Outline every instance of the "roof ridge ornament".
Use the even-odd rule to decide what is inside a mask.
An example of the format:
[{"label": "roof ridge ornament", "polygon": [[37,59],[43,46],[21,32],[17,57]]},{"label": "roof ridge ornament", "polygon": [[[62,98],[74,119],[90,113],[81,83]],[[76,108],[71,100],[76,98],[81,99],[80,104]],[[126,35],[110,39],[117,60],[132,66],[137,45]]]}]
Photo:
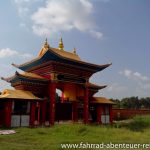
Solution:
[{"label": "roof ridge ornament", "polygon": [[76,52],[76,48],[74,46],[73,53],[76,54],[78,54]]},{"label": "roof ridge ornament", "polygon": [[44,45],[45,50],[46,49],[50,49],[48,48],[50,47],[48,43],[47,38],[46,39]]},{"label": "roof ridge ornament", "polygon": [[64,46],[62,38],[62,36],[59,43],[59,48],[58,46],[59,50],[64,50]]}]

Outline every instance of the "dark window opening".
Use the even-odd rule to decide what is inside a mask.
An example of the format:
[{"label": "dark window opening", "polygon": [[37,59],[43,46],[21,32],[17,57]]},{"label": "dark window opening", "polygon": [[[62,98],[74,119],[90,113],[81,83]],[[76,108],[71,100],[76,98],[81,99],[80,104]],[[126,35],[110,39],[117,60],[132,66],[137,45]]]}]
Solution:
[{"label": "dark window opening", "polygon": [[13,114],[18,115],[25,115],[29,114],[29,105],[27,101],[15,101],[14,104]]}]

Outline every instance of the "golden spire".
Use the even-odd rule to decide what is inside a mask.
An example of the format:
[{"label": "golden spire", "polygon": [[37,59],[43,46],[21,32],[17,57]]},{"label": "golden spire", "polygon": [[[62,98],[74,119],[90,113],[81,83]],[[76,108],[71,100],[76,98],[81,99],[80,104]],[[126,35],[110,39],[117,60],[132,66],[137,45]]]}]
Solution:
[{"label": "golden spire", "polygon": [[42,56],[47,50],[49,50],[50,47],[48,43],[47,38],[46,39],[44,45],[43,44],[42,48],[39,53],[38,56]]},{"label": "golden spire", "polygon": [[61,38],[59,43],[59,47],[58,47],[60,50],[64,50],[64,47],[62,38]]},{"label": "golden spire", "polygon": [[76,54],[76,48],[74,46],[73,53]]},{"label": "golden spire", "polygon": [[50,49],[48,48],[50,47],[48,43],[47,38],[46,39],[44,45],[45,50],[46,49]]}]

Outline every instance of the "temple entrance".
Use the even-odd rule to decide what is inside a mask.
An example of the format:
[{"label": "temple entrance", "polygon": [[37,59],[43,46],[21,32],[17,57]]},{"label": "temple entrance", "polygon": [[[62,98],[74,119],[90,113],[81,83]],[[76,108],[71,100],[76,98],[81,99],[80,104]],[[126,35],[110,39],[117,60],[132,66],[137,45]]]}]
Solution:
[{"label": "temple entrance", "polygon": [[60,122],[58,121],[63,121],[72,120],[72,103],[70,102],[63,102],[65,103],[58,102],[60,103],[56,103],[56,107],[55,111],[56,109],[55,116],[55,121]]},{"label": "temple entrance", "polygon": [[58,89],[56,89],[56,101],[55,116],[55,121],[60,122],[58,121],[63,121],[72,120],[72,103],[68,101],[66,101],[64,97],[64,92],[63,94],[62,90]]},{"label": "temple entrance", "polygon": [[11,124],[11,127],[20,127],[20,126],[24,127],[29,126],[29,120],[30,116],[29,118],[30,108],[30,102],[26,101],[13,101],[12,108]]}]

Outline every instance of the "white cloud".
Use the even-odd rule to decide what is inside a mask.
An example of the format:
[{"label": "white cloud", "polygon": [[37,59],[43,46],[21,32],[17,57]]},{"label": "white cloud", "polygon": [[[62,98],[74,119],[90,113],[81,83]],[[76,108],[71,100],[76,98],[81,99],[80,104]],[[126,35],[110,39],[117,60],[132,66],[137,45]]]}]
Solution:
[{"label": "white cloud", "polygon": [[29,15],[31,8],[32,6],[33,8],[33,4],[37,2],[44,1],[42,0],[12,0],[16,5],[19,16],[23,18],[23,17],[27,17]]},{"label": "white cloud", "polygon": [[134,72],[128,69],[126,69],[124,70],[119,72],[119,74],[123,75],[128,78],[131,79],[137,80],[140,81],[147,81],[150,79],[146,76],[145,76],[138,72]]},{"label": "white cloud", "polygon": [[[150,78],[146,76],[141,74],[142,73],[131,71],[133,70],[125,69],[124,70],[119,72],[119,74],[120,74],[126,77],[132,81],[132,86],[133,84],[132,88],[130,87],[128,91],[130,90],[130,91],[134,92],[134,95],[147,96],[149,96],[150,86]],[[129,84],[131,84],[130,82]]]},{"label": "white cloud", "polygon": [[103,33],[97,31],[91,30],[88,32],[94,37],[98,39],[102,38],[103,37]]},{"label": "white cloud", "polygon": [[37,12],[34,13],[31,17],[33,24],[32,28],[34,33],[40,36],[47,35],[64,31],[69,31],[74,29],[78,30],[82,32],[87,32],[93,36],[99,39],[100,38],[102,38],[103,34],[95,29],[97,28],[93,21],[91,17],[93,11],[93,7],[92,3],[88,0],[62,0],[64,1],[56,0],[47,0],[46,2],[46,6],[44,7],[40,7]]},{"label": "white cloud", "polygon": [[29,10],[28,6],[30,1],[28,0],[14,0],[15,5],[16,4],[18,12],[20,16],[21,17],[22,17],[26,16],[29,11]]},{"label": "white cloud", "polygon": [[12,57],[16,57],[16,56],[24,58],[30,58],[33,56],[31,54],[27,53],[21,53],[17,51],[13,50],[9,48],[3,48],[5,49],[1,49],[0,52],[0,58],[5,58]]},{"label": "white cloud", "polygon": [[19,53],[16,51],[12,50],[8,48],[4,49],[1,49],[0,52],[0,58],[3,58],[17,55]]},{"label": "white cloud", "polygon": [[146,76],[141,75],[139,72],[134,72],[133,74],[136,78],[141,80],[144,81],[148,81],[150,79]]},{"label": "white cloud", "polygon": [[102,96],[110,98],[114,97],[112,98],[120,98],[124,97],[125,94],[127,97],[128,90],[129,89],[125,86],[119,83],[115,82],[116,83],[112,83],[108,85],[109,86],[104,89],[105,90],[100,90],[98,93],[97,92],[95,96],[100,96],[101,97]]},{"label": "white cloud", "polygon": [[113,92],[118,93],[125,92],[127,89],[128,88],[124,86],[117,83],[114,83],[110,85],[109,86],[107,89],[108,92],[112,92],[115,93]]},{"label": "white cloud", "polygon": [[[20,24],[21,27],[25,27],[30,26],[35,34],[39,36],[47,36],[57,34],[62,34],[63,31],[77,30],[81,32],[85,32],[88,33],[95,38],[100,39],[103,37],[103,33],[96,30],[99,28],[97,26],[92,19],[92,15],[94,10],[93,5],[91,0],[12,0],[15,4],[17,8],[18,13],[21,18],[23,23]],[[100,2],[107,2],[110,0],[100,0]],[[45,2],[45,6],[43,6],[44,1]],[[43,3],[38,3],[41,2]]]}]

